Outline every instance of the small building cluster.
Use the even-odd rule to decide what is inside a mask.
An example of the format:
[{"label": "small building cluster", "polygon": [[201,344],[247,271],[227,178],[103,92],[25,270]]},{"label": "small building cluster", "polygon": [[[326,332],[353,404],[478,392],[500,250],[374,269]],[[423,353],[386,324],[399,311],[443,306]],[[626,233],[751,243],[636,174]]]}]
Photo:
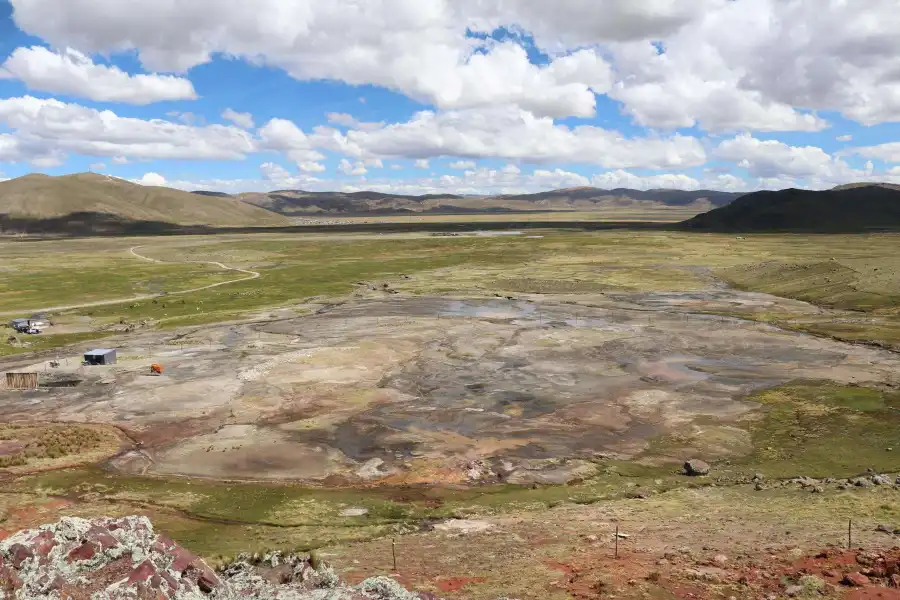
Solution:
[{"label": "small building cluster", "polygon": [[9,324],[13,329],[20,333],[31,334],[33,335],[42,333],[49,325],[45,320],[37,317],[31,317],[27,318],[20,318],[12,320]]}]

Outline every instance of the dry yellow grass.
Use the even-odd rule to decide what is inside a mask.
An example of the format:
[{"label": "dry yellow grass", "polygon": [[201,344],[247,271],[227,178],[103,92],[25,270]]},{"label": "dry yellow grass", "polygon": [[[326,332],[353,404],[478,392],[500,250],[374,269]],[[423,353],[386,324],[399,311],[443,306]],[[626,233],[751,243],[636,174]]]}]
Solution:
[{"label": "dry yellow grass", "polygon": [[106,213],[133,220],[166,222],[187,225],[199,224],[224,227],[285,225],[288,221],[284,217],[234,199],[194,194],[170,188],[143,186],[120,179],[92,173],[83,173],[58,177],[34,174],[0,183],[0,213],[20,217],[45,218],[58,217],[79,212]]}]

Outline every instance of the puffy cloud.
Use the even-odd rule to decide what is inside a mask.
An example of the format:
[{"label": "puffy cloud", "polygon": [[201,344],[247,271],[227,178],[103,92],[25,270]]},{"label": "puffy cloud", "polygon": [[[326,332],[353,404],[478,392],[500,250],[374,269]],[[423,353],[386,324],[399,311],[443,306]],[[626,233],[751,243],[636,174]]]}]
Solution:
[{"label": "puffy cloud", "polygon": [[548,51],[619,41],[647,39],[660,39],[675,32],[702,13],[716,6],[718,2],[707,0],[645,0],[638,2],[627,0],[558,0],[554,2],[536,2],[532,0],[507,0],[488,2],[481,0],[457,0],[460,12],[470,15],[472,29],[489,31],[498,27],[514,24],[533,34],[537,44]]},{"label": "puffy cloud", "polygon": [[[183,71],[209,61],[216,52],[280,67],[299,80],[332,79],[355,85],[372,84],[395,89],[415,99],[448,109],[511,103],[546,116],[592,115],[595,109],[595,92],[605,92],[611,84],[611,66],[594,49],[583,49],[540,66],[530,62],[524,49],[516,42],[499,42],[467,36],[467,31],[492,29],[500,25],[517,25],[521,20],[510,6],[496,11],[496,2],[436,0],[393,0],[314,2],[271,0],[239,0],[223,4],[217,0],[186,0],[137,4],[100,0],[13,0],[15,22],[24,30],[59,46],[73,46],[89,52],[116,52],[136,50],[144,66],[158,71]],[[650,10],[636,9],[621,0],[604,0],[602,10],[581,0],[564,0],[556,5],[527,11],[525,21],[534,28],[562,13],[548,33],[566,30],[572,21],[580,21],[582,34],[600,22],[609,39],[641,37],[646,33],[670,31],[694,13],[688,0],[655,0]],[[583,17],[589,10],[593,16],[587,29]]]},{"label": "puffy cloud", "polygon": [[[260,129],[261,147],[268,150],[272,150],[284,153],[297,164],[309,167],[323,159],[324,155],[314,150],[309,137],[292,122],[282,119],[273,119]],[[313,167],[314,171],[318,167]]]},{"label": "puffy cloud", "polygon": [[836,140],[840,142],[848,142],[853,140],[853,136],[848,134],[847,135],[843,135],[836,137]]},{"label": "puffy cloud", "polygon": [[736,163],[742,168],[747,169],[751,175],[758,177],[774,177],[784,175],[799,177],[813,176],[833,166],[835,162],[833,157],[820,148],[811,146],[803,147],[794,147],[776,140],[759,140],[747,134],[743,134],[721,143],[715,151],[715,156],[720,159]]},{"label": "puffy cloud", "polygon": [[187,125],[204,124],[206,120],[201,116],[199,116],[191,112],[174,111],[170,111],[165,114],[170,118],[175,119]]},{"label": "puffy cloud", "polygon": [[791,146],[776,140],[760,140],[746,134],[722,142],[714,152],[716,158],[735,163],[740,168],[745,169],[753,176],[759,179],[760,187],[773,188],[805,186],[815,188],[823,188],[868,178],[873,172],[873,164],[868,164],[864,170],[854,169],[842,159],[831,155],[820,148],[812,146],[800,147]]},{"label": "puffy cloud", "polygon": [[226,108],[221,114],[222,118],[231,122],[242,129],[253,129],[255,124],[252,115],[249,113],[244,113],[238,112],[230,108]]},{"label": "puffy cloud", "polygon": [[576,187],[584,187],[592,185],[590,179],[582,175],[557,168],[553,170],[536,169],[528,180],[530,185],[534,187],[556,189]]},{"label": "puffy cloud", "polygon": [[357,128],[360,122],[356,118],[349,114],[345,113],[340,113],[333,112],[327,113],[326,117],[329,123],[350,128]]},{"label": "puffy cloud", "polygon": [[414,162],[414,166],[419,169],[426,170],[430,168],[430,165],[429,160],[425,159],[419,159]]},{"label": "puffy cloud", "polygon": [[15,136],[8,134],[0,134],[0,162],[18,162],[24,159],[25,156],[18,140]]},{"label": "puffy cloud", "polygon": [[[329,2],[270,0],[170,0],[166,2],[123,3],[112,0],[12,0],[16,24],[56,46],[108,53],[134,50],[150,70],[181,71],[209,61],[217,52],[280,68],[300,80],[325,79],[386,87],[446,111],[509,105],[543,116],[590,116],[595,111],[595,93],[611,93],[640,124],[664,129],[698,125],[711,131],[780,130],[816,131],[828,125],[815,111],[834,110],[867,125],[900,119],[900,72],[894,59],[900,52],[900,16],[895,0],[868,0],[864,9],[846,0],[560,0],[551,3],[528,0],[336,0]],[[550,57],[546,64],[532,64],[520,41],[525,33]],[[489,35],[502,26],[508,34],[499,40]],[[343,126],[357,128],[349,119]]]},{"label": "puffy cloud", "polygon": [[477,165],[475,161],[468,161],[458,160],[460,161],[455,161],[448,164],[448,168],[456,170],[468,170],[475,169]]},{"label": "puffy cloud", "polygon": [[56,52],[43,47],[36,46],[29,48],[17,48],[6,60],[0,68],[0,77],[13,78],[20,80],[33,90],[82,97],[97,101],[126,103],[140,105],[172,100],[194,100],[198,97],[191,82],[187,79],[170,75],[144,74],[131,75],[114,66],[96,64],[87,56],[71,48]]},{"label": "puffy cloud", "polygon": [[157,173],[153,172],[149,172],[144,174],[141,178],[135,181],[135,183],[148,186],[167,186],[167,181],[165,177]]},{"label": "puffy cloud", "polygon": [[253,138],[241,129],[219,125],[197,127],[177,124],[167,121],[121,117],[110,111],[101,111],[51,99],[39,99],[27,96],[0,100],[0,122],[12,129],[16,144],[23,156],[36,157],[69,152],[92,156],[128,157],[150,159],[189,159],[193,160],[240,159],[257,149]]},{"label": "puffy cloud", "polygon": [[648,176],[640,176],[620,169],[615,171],[596,175],[591,179],[591,184],[595,187],[606,189],[627,188],[644,190],[651,189],[671,189],[690,190],[702,187],[698,180],[683,174],[663,174]]},{"label": "puffy cloud", "polygon": [[298,163],[298,169],[304,172],[310,173],[323,172],[327,169],[325,166],[318,162],[312,161],[306,161]]},{"label": "puffy cloud", "polygon": [[900,163],[900,142],[892,142],[884,144],[866,147],[855,148],[847,151],[847,152],[867,158],[877,159],[889,163]]},{"label": "puffy cloud", "polygon": [[346,159],[342,159],[339,165],[338,170],[342,173],[349,176],[362,176],[367,174],[368,172],[363,162],[359,162],[352,164]]},{"label": "puffy cloud", "polygon": [[620,79],[612,93],[641,124],[660,127],[683,127],[698,123],[709,130],[821,130],[826,124],[821,118],[796,109],[838,111],[849,118],[868,125],[900,119],[900,75],[895,58],[900,51],[900,38],[895,33],[900,25],[900,15],[895,0],[871,0],[862,11],[858,4],[841,0],[724,0],[659,43],[639,42],[614,45],[614,63]]},{"label": "puffy cloud", "polygon": [[406,123],[389,125],[373,131],[349,131],[345,134],[326,128],[318,128],[310,138],[320,147],[354,157],[403,157],[424,159],[445,156],[471,158],[500,158],[538,163],[559,162],[600,165],[606,168],[682,168],[701,165],[706,161],[706,153],[701,143],[694,137],[679,135],[664,137],[627,138],[618,132],[591,126],[568,127],[556,124],[551,118],[539,118],[523,110],[505,107],[484,110],[452,111],[438,113],[427,111],[419,113]]}]

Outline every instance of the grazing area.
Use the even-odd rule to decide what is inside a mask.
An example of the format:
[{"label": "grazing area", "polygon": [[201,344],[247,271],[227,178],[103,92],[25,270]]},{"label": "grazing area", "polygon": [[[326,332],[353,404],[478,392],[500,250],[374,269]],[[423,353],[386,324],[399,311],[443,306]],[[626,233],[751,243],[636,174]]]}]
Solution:
[{"label": "grazing area", "polygon": [[[811,558],[844,539],[850,518],[860,545],[891,548],[900,519],[896,506],[900,420],[900,314],[895,235],[732,235],[658,231],[575,231],[550,228],[441,234],[276,234],[10,241],[0,244],[4,272],[0,300],[10,319],[39,314],[51,324],[37,336],[10,332],[0,344],[0,373],[37,373],[38,389],[0,390],[1,527],[9,532],[66,517],[150,516],[155,527],[216,564],[231,564],[240,551],[323,553],[350,586],[393,568],[392,538],[400,584],[448,598],[607,598],[764,597],[803,584],[840,598],[847,554]],[[116,364],[85,366],[82,355],[95,347],[116,349]],[[871,573],[872,590],[889,590],[890,574]]]}]

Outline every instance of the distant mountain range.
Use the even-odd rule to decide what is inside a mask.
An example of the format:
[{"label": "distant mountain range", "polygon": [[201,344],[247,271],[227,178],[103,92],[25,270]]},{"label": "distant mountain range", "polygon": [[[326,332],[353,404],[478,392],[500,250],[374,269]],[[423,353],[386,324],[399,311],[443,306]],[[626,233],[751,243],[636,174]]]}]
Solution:
[{"label": "distant mountain range", "polygon": [[726,206],[696,216],[680,224],[682,228],[696,230],[728,232],[774,232],[785,231],[808,232],[855,232],[893,230],[900,229],[900,185],[860,183],[840,186],[828,191],[812,191],[796,189],[777,191],[763,191],[745,195]]},{"label": "distant mountain range", "polygon": [[[352,193],[332,192],[313,192],[298,190],[284,190],[265,193],[246,193],[234,196],[245,202],[287,216],[335,215],[354,216],[416,213],[421,214],[490,213],[529,211],[589,211],[607,208],[676,206],[681,207],[696,205],[698,212],[725,205],[738,198],[740,194],[702,190],[698,191],[656,190],[643,191],[628,189],[571,188],[531,194],[477,197],[446,194],[413,196],[365,191]],[[217,194],[214,192],[194,192],[200,194]]]},{"label": "distant mountain range", "polygon": [[573,188],[530,194],[473,197],[448,194],[413,196],[364,191],[352,193],[291,190],[233,195],[210,191],[186,192],[170,188],[146,186],[99,174],[85,173],[58,177],[29,175],[0,183],[0,231],[47,233],[139,233],[189,228],[197,232],[232,227],[247,228],[291,226],[293,217],[434,214],[476,214],[571,211],[586,212],[624,208],[635,209],[686,208],[700,214],[676,226],[681,229],[709,231],[862,231],[900,228],[900,186],[869,183],[848,184],[826,191],[788,190],[742,194],[702,190],[697,191]]}]

